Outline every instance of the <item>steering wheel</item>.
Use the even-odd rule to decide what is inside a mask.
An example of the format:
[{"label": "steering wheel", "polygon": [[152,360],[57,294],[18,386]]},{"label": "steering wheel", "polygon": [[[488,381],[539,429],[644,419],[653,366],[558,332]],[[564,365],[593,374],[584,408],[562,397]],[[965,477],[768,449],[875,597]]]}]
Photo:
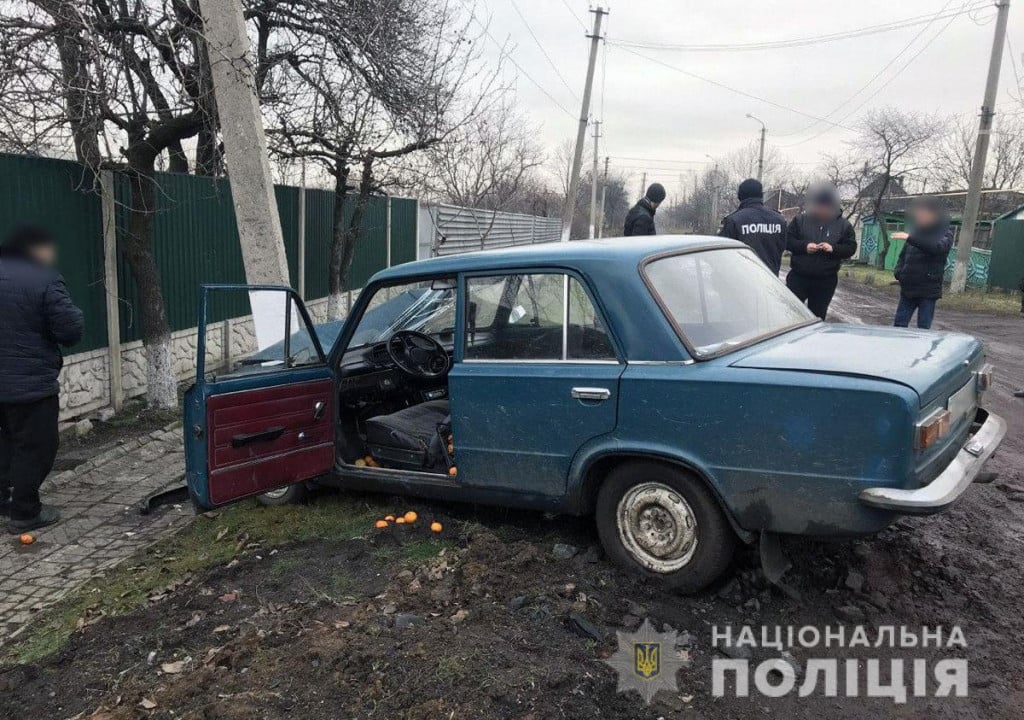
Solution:
[{"label": "steering wheel", "polygon": [[386,342],[387,351],[393,363],[401,370],[410,376],[427,379],[439,378],[447,374],[451,365],[451,359],[443,345],[428,335],[413,330],[398,330]]}]

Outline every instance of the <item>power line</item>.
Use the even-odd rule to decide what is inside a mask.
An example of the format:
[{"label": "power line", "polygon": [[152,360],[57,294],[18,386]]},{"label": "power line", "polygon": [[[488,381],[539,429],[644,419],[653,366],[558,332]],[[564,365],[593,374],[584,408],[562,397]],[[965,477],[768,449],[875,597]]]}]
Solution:
[{"label": "power line", "polygon": [[[946,4],[933,16],[931,21],[923,28],[894,56],[863,85],[845,100],[831,110],[825,117],[830,118],[866,90],[880,77],[921,38],[935,20],[939,17],[954,0],[947,0]],[[785,137],[802,134],[815,126],[817,121],[810,124],[793,132],[777,134],[776,137]]]},{"label": "power line", "polygon": [[579,101],[579,97],[573,88],[572,88],[550,56],[538,38],[530,24],[520,9],[515,0],[510,0],[510,4],[523,23],[539,49],[561,82],[568,90],[574,99]]},{"label": "power line", "polygon": [[562,3],[566,8],[573,16],[585,31],[587,32],[591,31],[589,27],[582,19],[573,9],[566,0],[561,0]]},{"label": "power line", "polygon": [[832,42],[899,30],[923,24],[930,24],[940,19],[972,13],[986,7],[990,4],[986,1],[976,2],[969,7],[950,11],[940,10],[940,16],[928,14],[842,32],[773,41],[766,41],[746,43],[710,44],[689,44],[661,43],[649,41],[616,39],[608,41],[620,46],[645,49],[691,52],[749,51],[791,48]]},{"label": "power line", "polygon": [[[526,71],[516,60],[512,55],[506,44],[500,43],[493,35],[490,31],[487,25],[482,22],[475,14],[471,8],[467,5],[467,10],[469,10],[471,19],[479,26],[484,33],[500,51],[502,56],[508,59],[517,69],[526,78],[552,102],[557,107],[570,117],[575,118],[575,114],[570,111],[566,108],[547,90]],[[465,0],[463,0],[465,6]]]},{"label": "power line", "polygon": [[733,87],[721,82],[705,77],[639,52],[631,48],[620,46],[623,50],[640,58],[690,77],[726,90],[733,93],[777,108],[837,127],[852,130],[840,124],[753,94]]},{"label": "power line", "polygon": [[[922,54],[931,46],[934,41],[946,31],[955,19],[955,17],[950,19],[895,73],[854,109],[849,112],[842,118],[842,123],[858,112],[896,79]],[[782,145],[779,147],[792,147],[810,142],[829,132],[833,128],[825,128],[820,132],[804,140]]]}]

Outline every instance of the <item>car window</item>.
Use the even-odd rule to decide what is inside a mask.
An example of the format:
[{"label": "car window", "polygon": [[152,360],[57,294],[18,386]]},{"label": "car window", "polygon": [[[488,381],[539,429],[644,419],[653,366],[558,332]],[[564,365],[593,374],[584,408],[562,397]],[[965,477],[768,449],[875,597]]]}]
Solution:
[{"label": "car window", "polygon": [[583,285],[574,278],[558,273],[538,273],[532,274],[469,278],[468,282],[465,360],[551,360],[617,360],[605,328]]},{"label": "car window", "polygon": [[816,318],[765,266],[750,250],[722,249],[664,257],[645,265],[645,273],[655,294],[686,340],[699,356],[718,354],[760,338],[813,322]]},{"label": "car window", "polygon": [[456,290],[454,280],[433,280],[382,287],[374,293],[349,343],[349,349],[385,340],[398,330],[414,330],[442,339],[450,339],[454,331]]}]

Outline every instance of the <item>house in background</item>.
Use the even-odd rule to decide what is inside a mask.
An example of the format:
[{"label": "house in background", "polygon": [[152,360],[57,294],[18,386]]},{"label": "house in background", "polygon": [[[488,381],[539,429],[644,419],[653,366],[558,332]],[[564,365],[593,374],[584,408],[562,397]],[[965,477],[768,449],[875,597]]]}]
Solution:
[{"label": "house in background", "polygon": [[[880,221],[889,233],[905,231],[909,206],[916,199],[924,197],[937,198],[943,203],[950,215],[954,229],[954,246],[947,264],[947,280],[952,267],[961,233],[962,214],[967,194],[966,190],[930,193],[894,195],[883,200],[881,220],[871,213],[861,218],[859,259],[870,264],[876,264],[882,243]],[[1024,204],[1024,192],[1009,190],[984,190],[982,194],[978,221],[975,230],[974,241],[968,277],[969,284],[976,287],[989,287],[989,269],[992,262],[993,230],[994,224],[1008,214],[1012,214]],[[903,241],[891,240],[885,259],[884,268],[893,269],[904,245]]]}]

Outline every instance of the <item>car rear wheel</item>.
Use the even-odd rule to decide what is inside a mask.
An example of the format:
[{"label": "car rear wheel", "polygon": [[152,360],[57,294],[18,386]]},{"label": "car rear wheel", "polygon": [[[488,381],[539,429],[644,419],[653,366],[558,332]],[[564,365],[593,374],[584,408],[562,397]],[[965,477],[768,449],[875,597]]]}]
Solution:
[{"label": "car rear wheel", "polygon": [[300,482],[295,484],[289,485],[266,492],[256,496],[257,503],[264,506],[272,507],[293,504],[297,504],[302,502],[308,497],[308,490],[305,484]]},{"label": "car rear wheel", "polygon": [[736,544],[736,537],[716,499],[699,478],[681,470],[655,462],[634,462],[617,467],[606,478],[599,492],[596,511],[597,529],[606,552],[620,566],[642,575],[660,580],[673,589],[685,593],[696,593],[717,579],[731,564]]}]

